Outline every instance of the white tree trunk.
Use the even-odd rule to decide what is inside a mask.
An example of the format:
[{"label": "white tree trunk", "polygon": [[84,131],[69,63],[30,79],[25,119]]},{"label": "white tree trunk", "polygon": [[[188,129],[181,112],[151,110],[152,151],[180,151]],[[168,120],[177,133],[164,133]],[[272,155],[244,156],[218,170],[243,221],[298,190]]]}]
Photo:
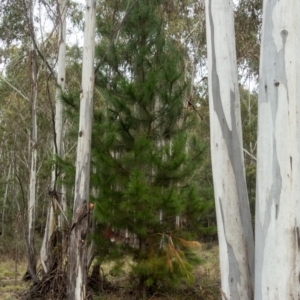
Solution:
[{"label": "white tree trunk", "polygon": [[42,245],[40,252],[41,263],[44,271],[46,273],[48,272],[50,268],[53,261],[52,259],[52,255],[50,247],[50,240],[55,228],[55,216],[53,207],[52,202],[52,198],[51,201],[48,207],[47,214],[47,218],[44,235]]},{"label": "white tree trunk", "polygon": [[257,184],[256,217],[256,243],[255,300],[280,299],[299,299],[300,295],[300,190],[300,118],[299,114],[300,102],[300,62],[299,58],[300,40],[300,2],[296,0],[286,1],[269,0],[264,2],[263,11],[263,29],[260,68],[259,112],[258,125]]},{"label": "white tree trunk", "polygon": [[[55,119],[54,154],[62,158],[64,157],[63,148],[63,105],[61,99],[61,93],[65,88],[65,77],[66,45],[65,41],[66,37],[66,22],[67,0],[60,0],[58,4],[58,24],[59,40],[58,63],[57,83],[56,94]],[[65,189],[64,185],[59,188],[57,182],[58,167],[55,165],[52,170],[51,186],[52,194],[48,209],[46,227],[42,245],[40,253],[41,257],[41,263],[45,272],[47,273],[53,261],[52,256],[52,250],[50,246],[50,240],[56,225],[62,228],[63,216],[59,217],[58,223],[56,221],[54,208],[56,200],[60,200],[60,204],[65,213],[66,207]]]},{"label": "white tree trunk", "polygon": [[29,254],[31,262],[28,263],[33,265],[32,266],[34,273],[36,270],[35,244],[34,240],[35,218],[36,196],[37,156],[37,114],[36,116],[37,108],[37,79],[36,52],[34,49],[34,45],[32,45],[31,58],[31,102],[31,114],[32,122],[30,142],[30,164],[29,187],[28,212],[28,236]]},{"label": "white tree trunk", "polygon": [[[64,159],[63,137],[64,139],[63,113],[63,104],[61,98],[61,93],[65,91],[66,73],[66,24],[67,8],[68,0],[59,0],[59,42],[58,65],[57,83],[56,94],[56,99],[55,122],[56,144],[54,147],[54,153],[60,157]],[[66,188],[63,183],[59,191],[60,200],[60,204],[64,212],[66,211]],[[59,226],[62,227],[63,222],[64,218],[63,218],[62,213],[59,217]],[[53,178],[55,178],[54,183],[57,181],[57,174],[55,174],[55,170],[53,170]],[[53,188],[57,188],[54,185]],[[57,169],[56,172],[59,173]]]},{"label": "white tree trunk", "polygon": [[245,176],[241,125],[240,108],[235,43],[233,7],[232,1],[224,0],[206,0],[207,47],[208,51],[209,81],[210,121],[212,163],[219,242],[222,294],[223,299],[253,299],[254,245],[250,211]]},{"label": "white tree trunk", "polygon": [[[30,80],[31,122],[31,126],[29,136],[29,169],[29,177],[28,200],[28,229],[26,238],[26,242],[28,257],[28,268],[24,278],[31,278],[37,283],[39,280],[36,274],[36,262],[35,239],[35,218],[36,196],[37,168],[37,98],[38,94],[37,55],[35,48],[34,14],[34,1],[30,0],[26,11],[30,37],[31,46],[30,57]],[[24,9],[26,4],[24,1]]]},{"label": "white tree trunk", "polygon": [[89,214],[89,194],[90,172],[91,142],[93,111],[94,68],[95,34],[96,8],[96,0],[87,0],[86,5],[83,54],[82,75],[82,89],[80,97],[80,115],[76,167],[75,190],[72,225],[69,242],[68,263],[68,300],[83,300],[86,296],[87,272],[87,241]]}]

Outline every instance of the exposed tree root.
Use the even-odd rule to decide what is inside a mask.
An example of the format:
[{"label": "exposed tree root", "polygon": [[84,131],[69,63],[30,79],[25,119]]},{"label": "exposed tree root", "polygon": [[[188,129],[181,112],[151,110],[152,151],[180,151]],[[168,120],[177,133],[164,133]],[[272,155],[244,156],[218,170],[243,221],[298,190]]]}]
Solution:
[{"label": "exposed tree root", "polygon": [[[59,299],[61,300],[66,299],[67,293],[67,273],[59,267],[55,266],[51,271],[43,276],[39,283],[33,285],[27,290],[21,293],[18,298],[22,300],[32,300],[36,299],[43,300],[55,300]],[[95,265],[91,275],[88,279],[88,286],[86,300],[89,300],[93,299],[93,295],[109,290],[110,291],[114,289],[104,276],[101,276],[100,271],[101,269],[99,265]]]},{"label": "exposed tree root", "polygon": [[67,280],[65,272],[59,268],[56,268],[51,271],[43,276],[41,280],[38,284],[33,284],[30,289],[24,292],[20,295],[20,299],[24,300],[35,299],[45,299],[49,300],[60,299],[66,299],[66,292]]}]

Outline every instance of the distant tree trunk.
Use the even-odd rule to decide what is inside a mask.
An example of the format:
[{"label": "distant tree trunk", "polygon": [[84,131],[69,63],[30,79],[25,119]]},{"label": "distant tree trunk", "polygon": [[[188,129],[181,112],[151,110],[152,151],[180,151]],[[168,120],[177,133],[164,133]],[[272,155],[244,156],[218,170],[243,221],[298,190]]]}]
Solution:
[{"label": "distant tree trunk", "polygon": [[38,94],[37,77],[37,57],[35,47],[34,18],[34,4],[32,0],[30,0],[27,8],[24,0],[24,8],[28,13],[27,18],[31,43],[30,60],[30,89],[31,111],[31,129],[29,141],[29,153],[30,161],[29,178],[28,201],[28,223],[27,240],[26,242],[28,254],[28,269],[24,277],[24,279],[32,278],[37,283],[39,280],[36,274],[36,262],[35,239],[35,218],[36,196],[37,168],[37,98]]},{"label": "distant tree trunk", "polygon": [[36,196],[36,180],[37,158],[37,121],[36,117],[37,101],[37,75],[36,56],[36,52],[32,46],[31,55],[31,112],[32,124],[30,142],[30,164],[29,187],[28,212],[28,233],[29,257],[29,266],[30,276],[32,272],[36,273],[36,263],[35,240],[34,234],[35,226],[35,218]]},{"label": "distant tree trunk", "polygon": [[240,104],[238,84],[235,42],[233,7],[232,1],[222,0],[206,1],[207,46],[208,50],[209,80],[210,122],[212,163],[219,242],[222,294],[223,299],[253,299],[254,251],[254,245],[252,225],[245,177],[240,110]]},{"label": "distant tree trunk", "polygon": [[299,299],[300,291],[300,186],[300,118],[299,114],[300,100],[300,87],[299,83],[300,71],[299,51],[300,45],[300,2],[296,0],[290,1],[283,1],[269,0],[264,2],[260,70],[260,78],[258,125],[257,174],[257,190],[255,227],[256,241],[255,299]]},{"label": "distant tree trunk", "polygon": [[[68,0],[60,0],[59,5],[59,43],[58,66],[57,82],[56,95],[56,107],[55,122],[56,144],[54,150],[59,157],[64,158],[63,137],[64,137],[63,114],[63,104],[61,98],[61,93],[65,91],[66,73],[66,24],[67,6]],[[66,189],[64,184],[62,184],[60,190],[60,204],[64,212],[66,211]],[[59,220],[59,227],[63,226],[64,219],[61,213],[60,215]],[[57,180],[57,176],[59,172],[56,165],[55,183]],[[53,174],[55,171],[53,169]]]},{"label": "distant tree trunk", "polygon": [[86,296],[87,274],[87,240],[89,216],[89,194],[90,172],[91,144],[93,109],[94,70],[95,32],[96,10],[96,0],[87,0],[86,5],[83,54],[82,75],[82,88],[80,98],[80,113],[76,167],[75,190],[72,224],[69,241],[68,262],[68,300],[83,300]]},{"label": "distant tree trunk", "polygon": [[2,238],[4,237],[5,233],[5,212],[7,200],[8,194],[9,181],[11,176],[11,163],[9,166],[6,182],[5,186],[5,190],[3,202],[2,215],[2,219],[1,234]]},{"label": "distant tree trunk", "polygon": [[[60,0],[58,4],[58,23],[59,41],[58,66],[56,96],[55,117],[54,154],[62,158],[64,157],[63,148],[63,105],[61,99],[61,93],[65,88],[65,71],[66,49],[66,45],[65,41],[66,37],[66,22],[67,0]],[[59,189],[57,181],[59,172],[57,164],[55,164],[52,169],[51,188],[51,200],[48,209],[46,226],[42,245],[40,255],[41,253],[41,262],[45,273],[47,273],[53,262],[53,255],[51,247],[51,237],[55,229],[56,224],[60,228],[62,228],[63,221],[63,217],[59,216],[56,220],[55,215],[56,201],[59,201],[64,212],[66,208],[65,188],[63,184]]]}]

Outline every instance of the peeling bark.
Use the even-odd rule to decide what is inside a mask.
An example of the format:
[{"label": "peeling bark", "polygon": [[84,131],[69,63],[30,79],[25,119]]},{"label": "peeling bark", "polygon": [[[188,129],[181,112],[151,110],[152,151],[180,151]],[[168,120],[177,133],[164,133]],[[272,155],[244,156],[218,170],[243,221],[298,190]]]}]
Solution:
[{"label": "peeling bark", "polygon": [[68,300],[82,300],[86,298],[87,275],[87,240],[89,217],[89,194],[90,172],[91,140],[93,109],[94,70],[95,32],[96,8],[96,0],[86,0],[85,24],[82,72],[82,89],[80,97],[80,111],[79,130],[77,150],[75,190],[72,225],[69,241],[68,262]]},{"label": "peeling bark", "polygon": [[[65,44],[66,36],[66,24],[67,0],[60,0],[58,4],[58,21],[59,41],[58,66],[56,96],[55,115],[55,120],[54,124],[55,128],[54,137],[54,155],[56,155],[63,159],[64,155],[63,150],[63,105],[61,99],[61,93],[65,88],[65,81],[66,42]],[[64,213],[66,209],[65,187],[61,186],[59,189],[57,184],[58,170],[56,163],[52,168],[51,189],[51,200],[49,203],[45,232],[40,253],[42,266],[46,274],[49,270],[53,261],[53,255],[51,247],[51,237],[54,231],[56,225],[60,228],[62,228],[63,220],[63,216],[59,215],[57,221],[55,217],[55,208],[56,200],[59,201]],[[54,196],[57,199],[53,199]]]},{"label": "peeling bark", "polygon": [[29,177],[28,202],[28,221],[27,242],[26,240],[28,255],[28,269],[26,273],[23,278],[30,277],[37,282],[38,280],[36,273],[36,262],[35,239],[34,233],[35,229],[35,219],[36,197],[36,189],[37,167],[37,97],[38,93],[37,78],[37,61],[36,52],[34,44],[33,8],[34,9],[33,3],[31,0],[29,3],[28,19],[31,41],[30,64],[30,89],[31,111],[31,131],[29,141],[30,170]]},{"label": "peeling bark", "polygon": [[256,234],[256,242],[255,299],[300,299],[300,287],[299,283],[300,273],[299,231],[300,223],[300,168],[300,126],[299,122],[300,88],[299,82],[300,72],[299,50],[300,44],[300,2],[296,0],[286,1],[269,0],[264,2],[263,11],[263,24],[260,69],[260,78],[258,128],[256,214],[255,228]]}]

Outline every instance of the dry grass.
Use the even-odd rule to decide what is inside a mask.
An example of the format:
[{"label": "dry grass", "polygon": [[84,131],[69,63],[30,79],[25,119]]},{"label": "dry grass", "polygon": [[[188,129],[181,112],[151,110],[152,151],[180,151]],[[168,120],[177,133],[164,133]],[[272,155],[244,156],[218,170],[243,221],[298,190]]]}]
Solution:
[{"label": "dry grass", "polygon": [[204,260],[203,264],[202,264],[195,269],[196,286],[198,289],[200,294],[203,295],[203,299],[211,300],[215,300],[220,299],[220,278],[219,255],[219,249],[217,244],[213,243],[214,244],[204,244],[202,249],[199,253],[200,257]]},{"label": "dry grass", "polygon": [[18,263],[16,265],[15,261],[2,255],[0,262],[0,299],[5,300],[10,300],[17,299],[16,295],[27,287],[27,284],[22,281],[22,277],[26,271],[27,266],[26,262]]},{"label": "dry grass", "polygon": [[220,276],[219,259],[219,249],[217,245],[215,244],[203,244],[203,249],[199,251],[199,255],[203,260],[204,261],[201,265],[196,268],[195,273],[196,277],[202,281],[212,281],[219,280]]},{"label": "dry grass", "polygon": [[[196,299],[215,300],[220,299],[219,294],[220,276],[218,246],[215,244],[204,244],[201,250],[199,250],[199,256],[203,259],[203,263],[195,268],[195,275],[196,281],[193,287],[189,290],[198,295]],[[16,295],[30,286],[28,284],[21,281],[22,276],[26,270],[27,264],[25,260],[21,263],[15,264],[15,261],[2,255],[0,259],[0,300],[13,300],[17,299]],[[135,299],[136,297],[125,292],[125,287],[129,285],[126,274],[128,274],[131,262],[130,258],[127,258],[124,265],[123,272],[117,276],[112,276],[111,273],[113,267],[113,263],[107,263],[102,266],[103,272],[112,284],[121,287],[118,292],[105,293],[105,295],[94,297],[94,300],[126,300]],[[157,299],[162,300],[166,299],[181,300],[194,300],[193,296],[185,295],[186,292],[174,295],[171,290],[169,293],[165,294],[154,295],[149,299],[153,300]]]}]

